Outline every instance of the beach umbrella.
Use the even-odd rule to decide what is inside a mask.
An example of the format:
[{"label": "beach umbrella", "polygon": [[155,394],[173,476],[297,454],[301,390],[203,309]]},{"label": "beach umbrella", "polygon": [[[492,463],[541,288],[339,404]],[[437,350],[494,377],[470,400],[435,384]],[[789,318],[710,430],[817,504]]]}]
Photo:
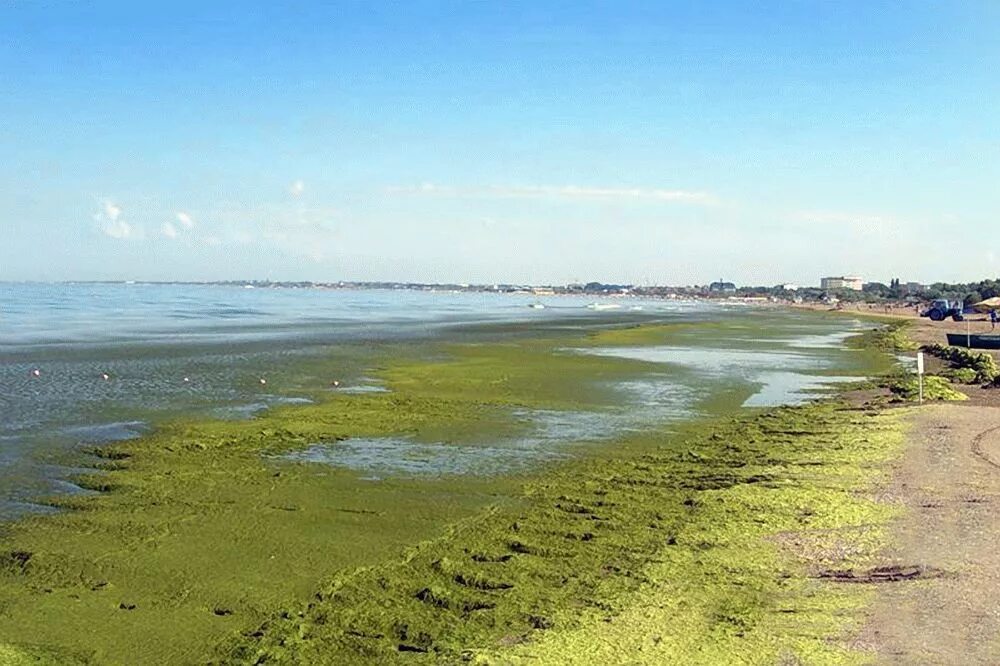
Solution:
[{"label": "beach umbrella", "polygon": [[986,299],[973,305],[974,310],[978,312],[988,312],[994,309],[1000,310],[1000,297],[994,297],[992,298]]}]

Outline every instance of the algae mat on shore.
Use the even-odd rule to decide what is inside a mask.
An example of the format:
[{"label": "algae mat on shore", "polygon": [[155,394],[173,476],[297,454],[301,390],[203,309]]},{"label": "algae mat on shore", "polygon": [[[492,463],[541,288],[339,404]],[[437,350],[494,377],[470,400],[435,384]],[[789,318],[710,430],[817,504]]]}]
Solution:
[{"label": "algae mat on shore", "polygon": [[775,410],[758,416],[718,424],[708,433],[665,448],[645,439],[627,442],[612,455],[569,465],[526,487],[522,506],[491,511],[410,552],[407,558],[331,580],[307,604],[289,609],[224,647],[217,660],[224,663],[534,663],[555,664],[578,663],[856,663],[864,660],[835,643],[856,620],[867,595],[859,586],[840,587],[811,578],[814,568],[860,565],[879,548],[888,510],[858,494],[881,477],[881,465],[899,450],[901,435],[898,417],[829,403]]},{"label": "algae mat on shore", "polygon": [[[462,439],[472,433],[516,434],[523,426],[511,413],[519,409],[567,409],[601,405],[601,384],[649,370],[641,361],[558,352],[573,339],[443,347],[432,360],[394,357],[378,373],[391,393],[329,396],[316,405],[276,409],[250,422],[165,423],[151,436],[98,450],[104,472],[79,479],[98,493],[52,500],[67,511],[5,526],[0,564],[0,657],[26,663],[327,663],[446,662],[460,659],[586,661],[610,626],[667,592],[676,605],[660,608],[668,624],[694,623],[695,631],[659,632],[648,640],[685,658],[731,638],[732,649],[765,654],[764,646],[818,655],[841,624],[831,591],[813,584],[764,537],[789,532],[876,523],[885,516],[852,493],[870,481],[879,460],[892,451],[896,426],[888,416],[823,405],[777,410],[767,415],[716,424],[713,435],[650,433],[592,448],[590,456],[555,465],[531,476],[396,478],[373,482],[345,469],[283,463],[275,457],[322,441],[407,434],[432,440]],[[774,624],[774,611],[787,605],[800,610],[791,629]],[[672,333],[667,327],[628,334],[654,344]],[[620,635],[619,648],[634,657],[629,641],[647,640],[639,629]],[[588,344],[618,344],[624,333],[594,335]],[[844,537],[863,551],[869,541]]]}]

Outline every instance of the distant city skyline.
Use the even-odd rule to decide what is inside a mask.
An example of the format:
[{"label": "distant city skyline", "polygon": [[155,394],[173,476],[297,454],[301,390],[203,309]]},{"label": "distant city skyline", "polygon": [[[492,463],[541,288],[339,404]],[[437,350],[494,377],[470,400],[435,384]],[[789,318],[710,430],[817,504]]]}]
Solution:
[{"label": "distant city skyline", "polygon": [[998,207],[1000,70],[999,5],[991,2],[668,3],[298,3],[292,8],[265,3],[10,2],[0,11],[0,280],[215,280],[238,279],[565,284],[583,281],[671,285],[704,284],[721,279],[743,285],[818,284],[822,276],[860,275],[865,281],[966,282],[1000,275]]}]

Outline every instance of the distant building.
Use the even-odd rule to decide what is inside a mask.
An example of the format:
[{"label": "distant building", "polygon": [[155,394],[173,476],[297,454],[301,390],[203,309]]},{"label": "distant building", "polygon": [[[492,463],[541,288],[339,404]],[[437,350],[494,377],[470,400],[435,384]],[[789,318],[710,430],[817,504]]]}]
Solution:
[{"label": "distant building", "polygon": [[844,288],[844,282],[843,277],[826,277],[821,279],[820,288],[824,290],[835,290]]},{"label": "distant building", "polygon": [[863,289],[864,282],[862,278],[858,276],[847,276],[843,277],[845,288],[850,289],[856,291],[862,291]]},{"label": "distant building", "polygon": [[799,288],[799,286],[795,284],[792,284],[788,283],[790,284],[785,284],[781,285],[781,288],[786,291],[797,291]]},{"label": "distant building", "polygon": [[863,287],[863,278],[856,276],[844,276],[840,277],[826,277],[821,279],[820,288],[826,290],[832,290],[847,289],[857,291],[862,291]]},{"label": "distant building", "polygon": [[709,293],[736,293],[736,284],[729,282],[720,281],[711,283],[709,287]]}]

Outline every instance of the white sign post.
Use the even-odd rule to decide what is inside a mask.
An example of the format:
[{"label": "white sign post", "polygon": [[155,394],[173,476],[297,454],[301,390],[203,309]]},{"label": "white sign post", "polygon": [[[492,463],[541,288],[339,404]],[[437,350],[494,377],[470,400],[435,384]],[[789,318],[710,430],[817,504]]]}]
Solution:
[{"label": "white sign post", "polygon": [[918,376],[919,398],[919,403],[922,404],[923,398],[923,385],[924,363],[924,356],[923,352],[917,352],[917,372]]}]

